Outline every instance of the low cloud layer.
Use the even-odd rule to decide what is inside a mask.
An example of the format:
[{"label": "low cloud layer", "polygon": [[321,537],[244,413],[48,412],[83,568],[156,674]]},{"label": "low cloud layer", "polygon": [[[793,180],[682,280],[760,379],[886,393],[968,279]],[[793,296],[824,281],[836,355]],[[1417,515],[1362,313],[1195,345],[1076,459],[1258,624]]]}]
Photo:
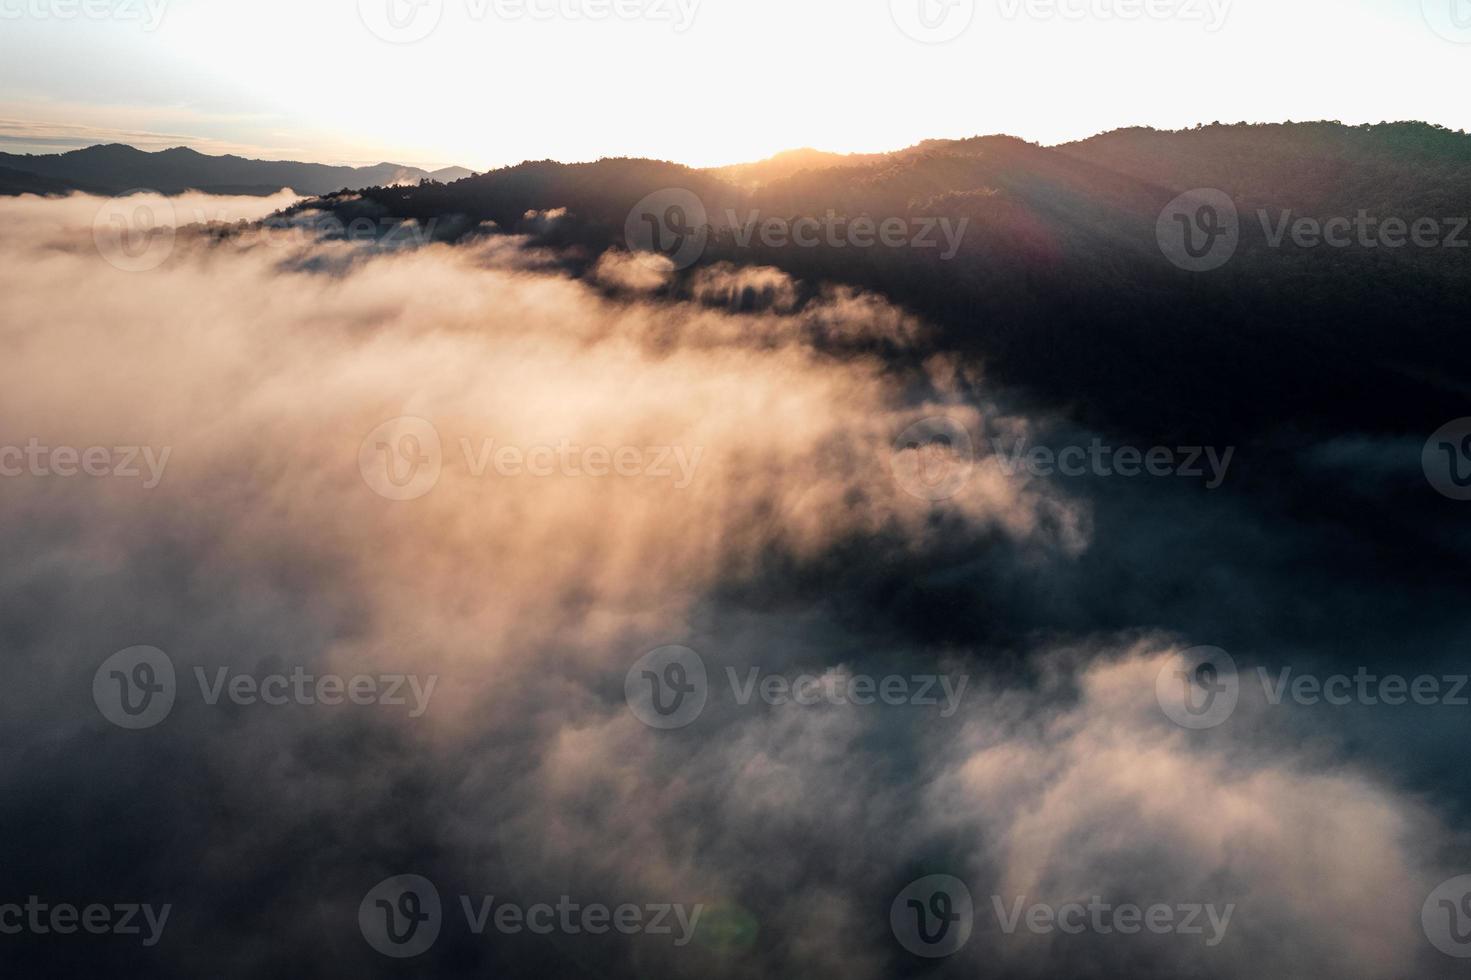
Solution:
[{"label": "low cloud layer", "polygon": [[[1352,977],[1441,969],[1416,920],[1454,839],[1425,802],[1320,744],[1245,719],[1204,734],[1174,727],[1155,703],[1154,678],[1184,637],[1103,630],[1079,643],[1031,629],[1030,615],[1058,606],[1097,538],[1093,505],[1079,488],[1006,467],[985,448],[1044,426],[989,399],[975,368],[924,348],[925,326],[874,295],[797,284],[774,270],[708,269],[685,296],[669,294],[667,273],[612,252],[582,282],[518,239],[492,235],[453,248],[381,228],[371,241],[329,234],[307,217],[290,228],[237,227],[293,199],[131,201],[184,216],[167,235],[96,220],[113,204],[80,197],[0,201],[0,446],[169,450],[155,484],[58,468],[1,479],[6,690],[0,696],[0,784],[7,821],[0,897],[173,903],[164,939],[146,950],[25,937],[20,962],[59,968],[108,961],[117,975],[249,977],[268,972],[398,975],[362,936],[358,903],[384,878],[415,873],[436,882],[446,914],[424,976],[897,976],[919,970],[889,930],[889,903],[913,878],[944,873],[965,880],[976,900],[976,934],[943,975],[1233,977],[1318,971]],[[1188,936],[1002,935],[994,928],[990,898],[1234,904],[1229,932],[1210,950]],[[473,935],[458,899],[491,894],[506,902],[677,903],[704,908],[693,942],[678,947],[656,935]],[[388,704],[284,705],[204,697],[195,676],[287,674],[299,668],[317,675],[437,678],[421,715]],[[177,704],[157,727],[128,732],[99,715],[93,674],[112,653],[142,645],[164,650],[180,674]],[[642,655],[673,643],[696,651],[709,673],[709,704],[687,727],[658,732],[629,710],[624,679]],[[951,715],[924,704],[792,703],[740,691],[752,672],[852,691],[854,677],[968,678]],[[906,478],[933,448],[900,438],[923,418],[957,421],[980,445],[963,488],[929,496]],[[954,619],[1016,625],[1026,639],[1003,650],[917,622],[915,591],[954,596],[955,580],[987,584]],[[875,341],[910,352],[903,367],[862,350]]]}]

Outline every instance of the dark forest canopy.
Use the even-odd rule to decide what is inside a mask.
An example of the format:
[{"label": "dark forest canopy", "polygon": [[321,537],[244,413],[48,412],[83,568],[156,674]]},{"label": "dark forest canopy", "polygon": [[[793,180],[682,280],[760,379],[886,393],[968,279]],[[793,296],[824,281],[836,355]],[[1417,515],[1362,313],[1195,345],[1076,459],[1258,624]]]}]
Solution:
[{"label": "dark forest canopy", "polygon": [[[1003,135],[930,141],[890,154],[847,157],[809,152],[734,169],[698,170],[667,162],[616,157],[589,163],[528,162],[455,183],[378,188],[326,200],[342,217],[364,212],[434,222],[444,238],[482,232],[487,223],[562,249],[573,269],[588,268],[606,249],[627,247],[625,225],[636,203],[665,188],[688,189],[703,203],[709,238],[697,264],[666,287],[675,296],[693,271],[717,263],[776,267],[807,284],[838,283],[874,290],[927,317],[943,348],[980,359],[994,379],[1101,428],[1150,437],[1249,438],[1270,429],[1353,429],[1390,434],[1424,431],[1457,414],[1467,391],[1466,289],[1471,283],[1471,135],[1408,121],[1366,126],[1313,123],[1207,125],[1185,130],[1124,129],[1050,148]],[[1223,191],[1240,213],[1240,241],[1230,262],[1211,272],[1183,271],[1166,260],[1157,237],[1161,212],[1178,194],[1202,187]],[[965,233],[952,259],[941,248],[772,245],[750,227],[773,217],[947,223]],[[1373,245],[1355,230],[1343,248],[1294,233],[1302,219],[1358,223]],[[1379,231],[1430,220],[1420,244]],[[567,210],[556,222],[526,221],[527,214]]]}]

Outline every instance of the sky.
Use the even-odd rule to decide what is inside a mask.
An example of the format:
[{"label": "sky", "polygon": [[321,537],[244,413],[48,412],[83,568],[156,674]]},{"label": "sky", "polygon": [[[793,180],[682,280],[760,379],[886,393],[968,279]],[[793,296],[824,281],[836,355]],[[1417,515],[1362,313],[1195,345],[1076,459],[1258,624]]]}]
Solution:
[{"label": "sky", "polygon": [[110,140],[155,149],[184,144],[206,152],[355,164],[380,162],[486,169],[530,159],[586,160],[619,155],[659,157],[702,167],[744,161],[803,145],[847,153],[891,150],[926,139],[1004,132],[1050,145],[1129,124],[1179,128],[1210,121],[1337,119],[1351,123],[1420,118],[1457,129],[1471,128],[1465,81],[1471,62],[1471,0],[311,0],[0,0],[0,146],[11,152],[55,152]]}]

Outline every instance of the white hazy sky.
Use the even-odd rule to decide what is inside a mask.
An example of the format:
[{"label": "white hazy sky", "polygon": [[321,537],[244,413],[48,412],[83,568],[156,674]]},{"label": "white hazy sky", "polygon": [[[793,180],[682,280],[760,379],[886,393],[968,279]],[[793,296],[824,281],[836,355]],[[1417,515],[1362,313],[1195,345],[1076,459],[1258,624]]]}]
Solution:
[{"label": "white hazy sky", "polygon": [[[617,155],[657,156],[703,166],[753,159],[799,145],[851,152],[893,149],[927,138],[1005,132],[1050,144],[1133,123],[1178,129],[1198,122],[1335,118],[1351,123],[1414,118],[1471,129],[1471,36],[1471,0],[0,0],[0,150],[44,153],[112,139],[153,149],[173,145],[275,158],[489,167],[547,157],[570,161]],[[922,43],[900,28],[901,21],[919,30],[919,13],[951,33],[967,23],[968,5],[975,6],[965,31],[943,43]],[[596,20],[557,9],[578,2],[621,6],[650,16]],[[434,29],[414,43],[389,44],[368,25],[391,34],[390,13],[411,33]],[[497,14],[495,3],[526,3],[521,17]],[[1127,19],[1129,3],[1156,13]]]}]

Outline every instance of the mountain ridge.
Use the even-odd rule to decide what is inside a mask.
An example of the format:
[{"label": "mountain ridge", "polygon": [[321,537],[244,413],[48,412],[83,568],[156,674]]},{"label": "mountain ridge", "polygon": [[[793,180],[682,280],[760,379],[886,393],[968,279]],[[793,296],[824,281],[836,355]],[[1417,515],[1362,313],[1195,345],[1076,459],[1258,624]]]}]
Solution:
[{"label": "mountain ridge", "polygon": [[458,166],[432,171],[386,162],[362,168],[293,161],[266,161],[230,154],[215,156],[182,146],[147,152],[123,143],[96,144],[59,154],[0,154],[0,167],[13,174],[0,182],[0,194],[88,192],[114,195],[140,189],[172,194],[194,191],[266,196],[287,188],[308,196],[430,180],[448,182],[474,176],[474,172]]},{"label": "mountain ridge", "polygon": [[[1173,132],[1136,127],[1053,148],[1002,135],[925,142],[872,160],[803,153],[759,171],[699,170],[664,161],[612,157],[589,163],[528,162],[448,185],[373,188],[308,204],[339,214],[436,221],[441,240],[453,242],[493,225],[557,250],[575,274],[584,274],[609,250],[629,250],[629,217],[675,188],[699,198],[708,239],[692,267],[676,270],[661,291],[673,298],[694,295],[701,270],[720,265],[776,268],[802,284],[847,286],[883,295],[935,326],[942,349],[979,357],[995,377],[1102,429],[1154,440],[1248,439],[1288,418],[1302,431],[1341,423],[1346,403],[1360,432],[1415,432],[1464,410],[1459,378],[1436,382],[1438,365],[1471,359],[1463,298],[1471,284],[1471,248],[1376,248],[1303,245],[1267,230],[1300,218],[1439,219],[1442,231],[1471,216],[1471,135],[1415,122],[1356,127],[1322,123],[1210,126]],[[1161,217],[1176,198],[1198,189],[1218,189],[1239,211],[1240,243],[1224,267],[1204,274],[1175,267],[1161,248]],[[763,240],[759,223],[824,220],[899,220],[912,230],[944,222],[966,231],[950,261],[941,248],[853,246]],[[548,210],[564,212],[555,223],[525,219]],[[1367,389],[1383,395],[1372,403],[1355,395]]]}]

